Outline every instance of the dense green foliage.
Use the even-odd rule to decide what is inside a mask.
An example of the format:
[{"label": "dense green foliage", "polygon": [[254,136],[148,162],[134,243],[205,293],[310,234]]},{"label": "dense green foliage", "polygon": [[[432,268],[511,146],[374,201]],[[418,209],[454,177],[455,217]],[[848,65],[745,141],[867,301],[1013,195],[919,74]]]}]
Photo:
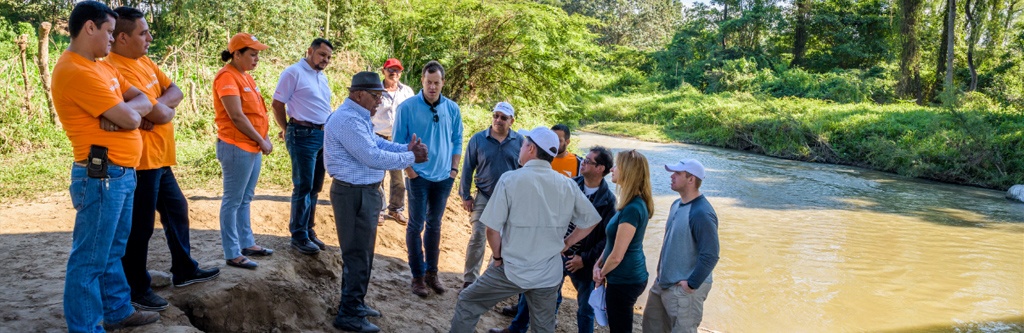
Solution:
[{"label": "dense green foliage", "polygon": [[[268,101],[281,70],[301,58],[311,38],[323,36],[335,42],[334,62],[326,71],[338,106],[353,72],[378,69],[385,59],[396,56],[407,66],[403,81],[418,90],[421,65],[438,58],[448,69],[445,95],[463,104],[467,135],[488,126],[488,107],[505,99],[517,107],[517,128],[560,122],[598,130],[746,149],[780,157],[859,165],[908,175],[997,188],[1021,182],[1024,166],[1020,152],[1024,106],[1024,0],[982,0],[958,3],[957,14],[969,5],[974,19],[970,25],[960,13],[954,26],[954,85],[942,108],[938,98],[944,73],[944,1],[916,3],[911,0],[715,0],[686,7],[676,0],[504,0],[498,1],[444,0],[300,0],[285,2],[265,0],[107,0],[113,6],[132,5],[145,11],[155,38],[149,54],[187,95],[177,113],[178,175],[186,188],[218,188],[221,169],[215,157],[211,81],[222,64],[218,56],[229,36],[238,31],[252,32],[269,45],[253,75]],[[39,23],[54,22],[49,44],[50,68],[69,43],[65,22],[74,0],[0,0],[0,161],[17,167],[0,169],[0,198],[48,192],[65,186],[71,148],[61,128],[52,124],[35,58]],[[275,138],[275,152],[265,159],[261,183],[284,187],[290,185],[289,162],[283,143]],[[27,35],[26,87],[16,39]],[[916,31],[917,43],[908,43],[900,29]]]},{"label": "dense green foliage", "polygon": [[752,151],[778,157],[818,162],[847,164],[942,181],[1000,188],[1024,182],[1024,134],[1024,114],[1002,108],[978,93],[965,96],[961,110],[955,113],[909,104],[875,105],[870,103],[840,104],[800,98],[762,99],[745,92],[705,95],[690,87],[669,92],[612,94],[596,97],[585,105],[578,116],[590,130],[629,135],[645,139],[680,141]]}]

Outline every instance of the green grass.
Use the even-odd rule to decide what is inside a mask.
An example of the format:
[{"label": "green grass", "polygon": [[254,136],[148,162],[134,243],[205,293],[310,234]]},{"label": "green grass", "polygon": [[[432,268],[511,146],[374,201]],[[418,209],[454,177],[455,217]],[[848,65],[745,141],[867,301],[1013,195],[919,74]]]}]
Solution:
[{"label": "green grass", "polygon": [[990,105],[966,103],[954,110],[903,104],[880,105],[867,103],[839,104],[812,99],[763,97],[744,93],[703,94],[691,89],[639,93],[597,94],[585,99],[575,115],[586,130],[656,141],[677,141],[753,151],[776,157],[808,161],[854,165],[911,176],[954,183],[1001,189],[1024,182],[1024,112]]}]

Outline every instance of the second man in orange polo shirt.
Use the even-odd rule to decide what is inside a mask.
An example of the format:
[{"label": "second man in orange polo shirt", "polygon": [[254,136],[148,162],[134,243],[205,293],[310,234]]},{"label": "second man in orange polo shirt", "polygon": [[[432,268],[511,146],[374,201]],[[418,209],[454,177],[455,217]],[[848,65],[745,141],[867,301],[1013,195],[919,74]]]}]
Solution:
[{"label": "second man in orange polo shirt", "polygon": [[114,10],[119,15],[114,32],[114,43],[107,61],[117,69],[129,83],[142,91],[153,105],[153,110],[142,119],[141,134],[143,144],[141,157],[137,172],[137,186],[134,196],[131,232],[127,242],[125,255],[121,261],[131,292],[132,304],[141,309],[152,311],[163,311],[168,305],[167,301],[153,292],[150,286],[151,278],[147,271],[147,261],[149,241],[154,231],[155,213],[159,211],[171,258],[172,281],[176,288],[216,278],[219,274],[219,268],[201,269],[196,261],[191,258],[189,228],[188,204],[171,169],[176,163],[173,119],[177,105],[183,98],[183,92],[146,56],[152,37],[143,13],[137,9],[129,7],[120,7]]}]

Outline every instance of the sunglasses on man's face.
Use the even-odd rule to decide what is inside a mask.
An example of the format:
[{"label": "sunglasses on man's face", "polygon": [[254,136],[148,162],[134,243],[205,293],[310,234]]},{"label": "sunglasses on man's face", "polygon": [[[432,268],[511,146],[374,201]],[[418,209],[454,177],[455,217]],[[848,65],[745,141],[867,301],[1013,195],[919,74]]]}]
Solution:
[{"label": "sunglasses on man's face", "polygon": [[384,70],[386,71],[393,74],[395,73],[400,74],[404,71],[403,70],[394,68],[388,68]]},{"label": "sunglasses on man's face", "polygon": [[494,119],[500,119],[503,121],[507,121],[511,118],[508,116],[496,113],[492,115]]},{"label": "sunglasses on man's face", "polygon": [[584,164],[586,164],[596,166],[597,164],[595,160],[591,159],[585,159],[581,162]]}]

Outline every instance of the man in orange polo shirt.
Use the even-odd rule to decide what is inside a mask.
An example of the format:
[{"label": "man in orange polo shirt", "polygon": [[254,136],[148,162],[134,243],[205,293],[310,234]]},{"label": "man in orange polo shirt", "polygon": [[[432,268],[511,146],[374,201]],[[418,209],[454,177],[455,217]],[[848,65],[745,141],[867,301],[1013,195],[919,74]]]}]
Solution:
[{"label": "man in orange polo shirt", "polygon": [[64,315],[70,332],[93,332],[152,323],[160,318],[155,312],[136,311],[130,303],[130,290],[120,263],[130,231],[134,192],[136,185],[135,167],[139,165],[143,143],[138,127],[142,118],[148,115],[153,108],[152,103],[109,64],[99,59],[109,54],[117,14],[98,1],[83,1],[75,6],[68,21],[71,42],[67,50],[63,52],[54,68],[52,77],[54,106],[72,146],[75,162],[72,166],[70,192],[72,203],[77,211],[64,288]]},{"label": "man in orange polo shirt", "polygon": [[143,13],[137,9],[129,7],[120,7],[114,10],[119,15],[114,31],[114,43],[107,59],[131,84],[141,90],[153,105],[152,111],[141,120],[142,154],[137,173],[137,186],[134,197],[131,232],[127,242],[125,254],[121,261],[131,292],[132,304],[140,309],[152,311],[163,311],[169,304],[150,288],[151,279],[146,267],[149,241],[154,231],[155,212],[159,211],[171,258],[172,281],[176,288],[214,279],[219,275],[219,268],[200,269],[197,262],[190,257],[188,204],[170,167],[176,164],[173,119],[177,105],[183,98],[182,91],[146,56],[152,37]]},{"label": "man in orange polo shirt", "polygon": [[579,176],[579,171],[582,164],[582,159],[574,154],[566,151],[571,139],[570,130],[565,124],[557,124],[550,128],[555,132],[559,139],[559,143],[558,152],[551,164],[554,170],[570,178],[574,178]]}]

